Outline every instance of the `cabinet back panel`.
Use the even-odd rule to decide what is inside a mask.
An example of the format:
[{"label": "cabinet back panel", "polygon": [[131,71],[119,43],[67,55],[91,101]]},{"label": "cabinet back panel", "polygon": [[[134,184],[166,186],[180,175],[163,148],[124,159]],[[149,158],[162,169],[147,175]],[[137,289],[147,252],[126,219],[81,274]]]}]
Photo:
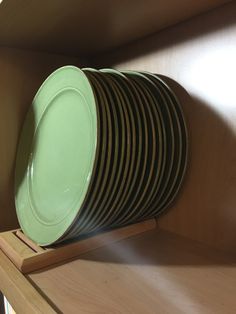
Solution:
[{"label": "cabinet back panel", "polygon": [[[170,78],[169,82],[179,98],[183,106],[189,130],[190,154],[188,170],[183,187],[175,203],[170,210],[159,219],[160,227],[219,248],[229,250],[235,250],[236,246],[236,111],[235,84],[236,62],[236,3],[234,2],[223,6],[209,13],[197,17],[143,40],[137,42],[111,54],[102,56],[93,61],[99,66],[113,66],[119,69],[129,69],[144,70],[162,74]],[[178,81],[186,90],[185,90],[172,80]]]}]

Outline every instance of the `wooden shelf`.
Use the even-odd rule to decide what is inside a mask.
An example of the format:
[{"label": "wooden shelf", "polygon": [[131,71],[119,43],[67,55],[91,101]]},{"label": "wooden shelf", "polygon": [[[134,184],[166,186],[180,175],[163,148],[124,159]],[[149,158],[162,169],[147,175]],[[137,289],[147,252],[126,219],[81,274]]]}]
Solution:
[{"label": "wooden shelf", "polygon": [[[234,265],[236,258],[198,243],[162,230],[148,231],[140,235],[111,244],[82,255],[73,261],[29,274],[25,277],[16,270],[9,260],[0,253],[0,273],[1,277],[0,288],[18,313],[23,313],[20,306],[24,300],[24,314],[30,312],[42,295],[55,309],[64,313],[94,313],[98,310],[102,313],[202,313],[235,313],[236,309],[235,290],[236,284],[236,269]],[[35,300],[26,295],[24,289],[40,293]],[[19,284],[19,280],[23,280],[24,284],[20,292],[16,301],[15,297],[15,290]],[[18,276],[11,275],[14,269]],[[11,289],[8,288],[11,282]],[[3,277],[3,268],[5,272]]]}]

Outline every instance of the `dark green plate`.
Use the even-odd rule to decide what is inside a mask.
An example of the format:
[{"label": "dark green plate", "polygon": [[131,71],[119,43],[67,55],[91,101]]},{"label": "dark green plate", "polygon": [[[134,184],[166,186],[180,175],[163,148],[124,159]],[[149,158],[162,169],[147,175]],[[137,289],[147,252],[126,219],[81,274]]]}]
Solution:
[{"label": "dark green plate", "polygon": [[[170,128],[170,124],[165,121],[166,116],[165,105],[162,98],[157,99],[153,94],[147,84],[143,84],[143,78],[129,71],[130,72],[124,72],[137,84],[137,88],[142,91],[145,98],[143,101],[149,109],[148,114],[149,112],[150,119],[153,119],[153,125],[152,134],[149,135],[149,147],[151,155],[151,160],[149,161],[150,167],[148,166],[146,170],[146,180],[144,183],[142,190],[142,195],[138,198],[137,208],[132,217],[132,220],[136,221],[139,220],[143,213],[145,213],[147,208],[155,194],[156,195],[160,195],[162,192],[162,188],[163,178],[166,161],[169,157],[168,152],[169,142],[167,141],[169,133]],[[149,122],[150,126],[152,124]]]},{"label": "dark green plate", "polygon": [[160,182],[156,177],[157,184],[154,188],[150,193],[148,197],[148,202],[143,208],[142,215],[141,213],[140,217],[147,215],[150,207],[154,203],[155,208],[158,210],[158,206],[160,201],[165,193],[169,182],[171,178],[172,169],[174,164],[174,156],[176,143],[175,142],[175,134],[176,129],[173,127],[175,126],[169,105],[167,100],[165,96],[161,90],[147,78],[142,74],[138,72],[128,71],[129,75],[134,77],[132,78],[140,81],[139,82],[145,86],[147,92],[151,93],[153,98],[154,104],[159,111],[162,118],[165,135],[165,144],[163,148],[164,152],[164,160],[161,174],[161,178]]},{"label": "dark green plate", "polygon": [[101,73],[96,71],[94,74],[100,82],[101,86],[103,89],[108,105],[113,113],[114,137],[114,159],[111,165],[110,173],[107,184],[107,187],[102,196],[100,204],[101,209],[99,215],[95,213],[93,219],[95,219],[96,223],[87,225],[90,232],[98,228],[104,228],[107,226],[106,222],[108,218],[111,209],[109,201],[110,196],[115,193],[119,192],[119,180],[122,179],[122,170],[125,166],[125,157],[127,154],[126,148],[127,150],[126,125],[127,125],[123,109],[120,103],[120,99],[115,91],[114,86],[110,86],[108,80]]},{"label": "dark green plate", "polygon": [[146,109],[144,105],[145,97],[144,99],[143,94],[136,89],[135,83],[130,80],[130,84],[135,92],[138,101],[134,104],[137,108],[141,116],[141,123],[143,132],[142,145],[142,149],[141,162],[138,171],[137,181],[133,193],[130,198],[123,202],[122,207],[126,210],[121,210],[119,215],[115,220],[115,225],[122,225],[126,220],[131,221],[130,219],[135,209],[134,205],[137,200],[142,192],[143,183],[145,179],[146,170],[149,165],[149,159],[150,155],[148,150],[149,144],[148,146],[149,136],[149,126],[148,119],[149,117]]},{"label": "dark green plate", "polygon": [[117,176],[117,181],[113,188],[113,192],[107,204],[109,211],[106,222],[106,226],[112,226],[111,222],[120,209],[120,207],[130,185],[132,177],[132,171],[134,168],[134,162],[135,158],[134,153],[137,148],[136,145],[136,139],[135,124],[130,102],[127,96],[124,92],[119,82],[111,73],[107,73],[105,69],[100,72],[103,77],[107,79],[110,85],[110,89],[112,89],[116,95],[116,97],[119,101],[118,105],[123,108],[124,117],[126,125],[126,145],[125,150],[124,161],[120,160],[121,164]]},{"label": "dark green plate", "polygon": [[98,103],[101,110],[102,115],[103,119],[102,126],[103,129],[102,142],[103,143],[101,157],[101,165],[98,171],[95,185],[89,199],[87,205],[84,209],[84,214],[79,217],[74,233],[76,235],[89,232],[90,224],[95,223],[96,217],[97,215],[101,215],[101,209],[99,206],[102,197],[106,192],[107,187],[107,183],[109,179],[110,168],[112,167],[112,147],[113,143],[112,134],[114,134],[113,125],[112,125],[110,108],[107,102],[105,94],[101,85],[95,74],[93,69],[83,69],[84,72],[88,77],[91,83],[95,88],[99,97]]},{"label": "dark green plate", "polygon": [[176,142],[174,154],[174,161],[170,176],[165,192],[162,196],[162,198],[150,206],[149,215],[148,217],[159,214],[169,206],[173,201],[181,185],[184,175],[186,167],[187,161],[187,131],[181,107],[176,97],[171,89],[159,77],[149,73],[143,73],[147,78],[152,80],[153,82],[166,98],[167,103],[171,112],[174,129],[175,142]]},{"label": "dark green plate", "polygon": [[[136,189],[136,194],[131,201],[129,205],[132,209],[129,213],[129,215],[124,214],[120,218],[123,224],[130,222],[134,222],[140,214],[142,208],[141,205],[144,201],[150,188],[150,184],[152,180],[151,174],[153,173],[155,162],[159,157],[162,153],[162,149],[157,151],[157,146],[162,140],[161,132],[162,133],[160,120],[158,116],[155,116],[158,120],[154,120],[154,116],[152,111],[150,103],[151,99],[148,99],[148,95],[146,94],[146,90],[141,87],[132,77],[131,80],[137,92],[140,96],[141,103],[143,111],[143,121],[146,126],[147,133],[146,142],[146,153],[145,158],[143,161],[143,167],[142,174],[140,178],[138,187]],[[156,135],[158,138],[157,140]]]},{"label": "dark green plate", "polygon": [[[126,77],[120,73],[114,70],[105,70],[104,68],[103,72],[108,71],[113,78],[120,84],[121,88],[123,88],[123,92],[126,96],[126,101],[127,101],[134,118],[134,122],[135,128],[134,132],[136,136],[135,150],[131,152],[131,159],[134,160],[134,167],[131,168],[132,171],[129,175],[129,186],[126,181],[126,186],[125,190],[118,202],[116,209],[115,215],[113,215],[111,223],[112,226],[117,226],[117,220],[124,212],[127,213],[129,212],[129,208],[127,206],[128,202],[132,201],[139,186],[141,176],[143,167],[142,168],[145,151],[144,139],[145,133],[145,128],[143,120],[140,114],[140,111],[137,104],[139,102],[141,102],[140,98],[137,92],[133,93],[134,88],[132,83]],[[119,226],[121,223],[119,221]],[[147,131],[146,136],[147,138]]]}]

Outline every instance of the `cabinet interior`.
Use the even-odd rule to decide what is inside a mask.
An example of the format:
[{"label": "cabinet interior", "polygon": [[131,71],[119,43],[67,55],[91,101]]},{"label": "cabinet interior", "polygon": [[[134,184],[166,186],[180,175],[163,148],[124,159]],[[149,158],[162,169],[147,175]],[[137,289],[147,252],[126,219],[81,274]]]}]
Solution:
[{"label": "cabinet interior", "polygon": [[234,1],[169,1],[107,1],[74,1],[67,2],[55,0],[48,2],[25,1],[25,2],[3,0],[0,6],[0,97],[1,101],[0,112],[0,231],[18,227],[14,204],[14,166],[16,149],[20,131],[27,109],[41,83],[55,69],[68,63],[79,66],[112,67],[119,69],[128,69],[145,70],[164,75],[183,105],[189,130],[189,141],[190,147],[188,171],[183,186],[177,200],[168,211],[158,219],[160,228],[203,243],[221,250],[232,252],[236,249],[236,236],[235,232],[236,220],[236,165],[235,131],[236,106],[234,94],[236,42],[235,34],[236,30],[235,17],[236,5]]}]

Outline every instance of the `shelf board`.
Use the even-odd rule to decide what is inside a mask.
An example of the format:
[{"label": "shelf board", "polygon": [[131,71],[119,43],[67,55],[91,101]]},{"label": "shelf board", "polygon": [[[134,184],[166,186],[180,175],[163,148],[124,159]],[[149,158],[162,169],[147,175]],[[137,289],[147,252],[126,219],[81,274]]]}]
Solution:
[{"label": "shelf board", "polygon": [[235,258],[198,243],[162,230],[157,229],[132,238],[123,240],[80,256],[80,258],[65,264],[30,274],[28,279],[64,313],[94,313],[99,308],[101,313],[156,313],[158,308],[158,313],[236,313],[235,291],[236,285],[236,277]]},{"label": "shelf board", "polygon": [[95,313],[98,308],[101,313],[163,313],[171,314],[177,313],[236,313],[235,291],[236,285],[236,257],[208,247],[202,244],[160,229],[154,229],[121,241],[109,244],[82,255],[75,259],[68,262],[56,265],[24,275],[23,275],[0,250],[0,290],[4,293],[16,312],[27,314],[35,312],[50,313],[60,312],[67,313]]},{"label": "shelf board", "polygon": [[159,30],[190,18],[195,15],[205,12],[225,3],[230,0],[186,0],[174,1],[170,0],[122,1],[117,0],[109,1],[93,1],[89,0],[85,1],[72,0],[68,1],[59,0],[41,1],[37,1],[27,0],[23,1],[11,0],[3,0],[0,5],[0,42],[1,46],[5,46],[30,49],[67,54],[76,55],[84,54],[91,55],[108,50],[125,44],[136,39],[146,36]]}]

